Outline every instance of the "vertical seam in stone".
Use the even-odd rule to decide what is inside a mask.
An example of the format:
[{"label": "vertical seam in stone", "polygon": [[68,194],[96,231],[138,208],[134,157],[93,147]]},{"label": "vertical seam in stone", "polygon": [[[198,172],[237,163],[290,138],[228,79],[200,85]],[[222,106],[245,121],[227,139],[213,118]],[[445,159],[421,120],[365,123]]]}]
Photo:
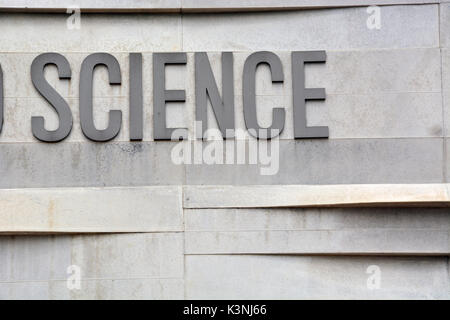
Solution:
[{"label": "vertical seam in stone", "polygon": [[447,171],[446,166],[447,162],[446,131],[445,113],[444,111],[445,105],[444,88],[443,84],[444,80],[443,73],[443,54],[441,42],[441,4],[438,4],[438,41],[440,58],[440,62],[441,94],[441,98],[442,130],[443,155],[442,173],[443,171],[443,182],[446,183],[447,181]]},{"label": "vertical seam in stone", "polygon": [[180,191],[180,195],[181,199],[180,204],[181,208],[182,220],[182,231],[183,237],[182,235],[183,245],[183,299],[186,299],[186,290],[187,292],[186,283],[186,246],[185,233],[186,235],[185,228],[185,222],[184,201],[184,186],[179,187]]},{"label": "vertical seam in stone", "polygon": [[180,15],[181,29],[181,51],[184,52],[184,38],[183,21],[183,13],[184,12],[180,11]]},{"label": "vertical seam in stone", "polygon": [[[184,187],[187,182],[187,172],[186,165],[187,164],[183,163],[183,175],[182,186],[180,187],[181,191],[181,207],[182,215],[183,245],[183,299],[186,299],[187,286],[186,283],[186,243],[185,234],[186,236],[185,228],[184,195]],[[181,5],[180,11],[181,33],[181,51],[184,52],[184,36],[183,13],[183,9],[182,11],[183,5],[182,0],[181,0],[180,7]]]}]

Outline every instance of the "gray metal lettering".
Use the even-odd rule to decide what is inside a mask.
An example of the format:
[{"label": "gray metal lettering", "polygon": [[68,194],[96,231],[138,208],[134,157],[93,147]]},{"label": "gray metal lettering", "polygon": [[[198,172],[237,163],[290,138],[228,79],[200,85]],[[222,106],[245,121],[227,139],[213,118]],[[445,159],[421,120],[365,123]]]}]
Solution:
[{"label": "gray metal lettering", "polygon": [[142,71],[142,53],[130,53],[129,60],[130,83],[129,112],[129,121],[130,141],[141,141],[143,138],[143,106]]},{"label": "gray metal lettering", "polygon": [[196,105],[196,121],[201,121],[202,125],[202,138],[208,127],[207,122],[207,99],[210,99],[213,111],[219,127],[224,138],[232,138],[235,127],[234,120],[234,95],[233,72],[233,55],[230,51],[222,53],[222,94],[223,98],[221,99],[208,57],[205,52],[195,53],[195,83]]},{"label": "gray metal lettering", "polygon": [[109,123],[107,128],[103,130],[98,130],[95,128],[93,116],[93,75],[95,67],[99,65],[104,65],[107,67],[109,76],[109,83],[112,85],[121,84],[121,76],[119,64],[114,56],[106,53],[94,53],[85,58],[81,66],[79,90],[80,100],[80,114],[81,128],[84,135],[89,139],[94,141],[103,142],[108,141],[116,137],[119,132],[120,132],[122,119],[122,112],[119,110],[111,110],[109,113]]},{"label": "gray metal lettering", "polygon": [[256,107],[255,84],[256,69],[261,64],[268,64],[271,72],[272,82],[283,82],[284,78],[282,63],[279,57],[275,53],[264,51],[251,54],[245,61],[243,75],[243,97],[244,117],[246,126],[250,134],[258,138],[269,139],[281,134],[284,128],[285,120],[285,112],[284,108],[274,108],[272,124],[269,128],[261,128],[257,122]]},{"label": "gray metal lettering", "polygon": [[[168,64],[186,64],[187,60],[186,53],[153,53],[153,93],[154,111],[153,115],[154,133],[154,140],[170,140],[173,131],[177,129],[173,128],[167,128],[166,121],[166,102],[185,102],[185,90],[165,90],[165,66]],[[187,138],[187,130],[185,134],[183,138]]]},{"label": "gray metal lettering", "polygon": [[293,103],[294,125],[294,135],[296,139],[301,138],[329,138],[329,130],[327,126],[319,126],[307,127],[306,108],[306,100],[325,100],[326,96],[324,88],[305,88],[305,62],[326,62],[326,51],[300,51],[291,53],[293,93]]},{"label": "gray metal lettering", "polygon": [[32,82],[37,91],[44,97],[57,113],[59,120],[59,124],[58,129],[51,131],[45,130],[45,122],[44,118],[40,116],[31,118],[32,134],[39,140],[45,142],[58,142],[63,140],[70,134],[73,123],[72,113],[68,104],[61,96],[47,81],[44,76],[44,70],[47,65],[51,64],[56,65],[60,79],[71,79],[71,68],[66,58],[60,54],[56,53],[45,53],[36,57],[33,61],[31,67],[31,76]]}]

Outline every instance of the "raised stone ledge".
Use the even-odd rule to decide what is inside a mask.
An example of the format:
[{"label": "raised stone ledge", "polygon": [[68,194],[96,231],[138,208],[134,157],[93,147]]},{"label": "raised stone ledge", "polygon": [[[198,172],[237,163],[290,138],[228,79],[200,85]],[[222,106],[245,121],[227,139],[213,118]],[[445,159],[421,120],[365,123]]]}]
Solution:
[{"label": "raised stone ledge", "polygon": [[17,234],[40,233],[44,234],[63,233],[114,233],[137,232],[175,232],[183,230],[182,200],[181,187],[171,186],[153,186],[147,187],[80,188],[42,188],[6,189],[0,190],[0,234]]},{"label": "raised stone ledge", "polygon": [[377,5],[395,5],[418,4],[434,4],[446,1],[444,0],[230,0],[226,1],[222,0],[150,0],[143,1],[135,0],[116,0],[112,1],[104,0],[65,0],[61,1],[47,0],[0,0],[0,11],[41,12],[65,12],[69,8],[76,7],[85,12],[161,12],[168,13],[191,12],[227,12],[250,11],[265,11],[288,10],[364,6]]},{"label": "raised stone ledge", "polygon": [[388,207],[397,206],[416,206],[431,207],[450,206],[449,184],[349,184],[345,185],[297,185],[235,186],[184,186],[184,208],[244,208],[297,207],[325,207],[384,206]]},{"label": "raised stone ledge", "polygon": [[0,234],[16,234],[39,233],[45,234],[64,233],[109,233],[144,232],[183,232],[184,228],[183,208],[256,208],[347,207],[393,207],[397,206],[442,207],[450,206],[449,184],[374,184],[356,185],[317,185],[233,186],[176,186],[77,188],[44,188],[0,189]]}]

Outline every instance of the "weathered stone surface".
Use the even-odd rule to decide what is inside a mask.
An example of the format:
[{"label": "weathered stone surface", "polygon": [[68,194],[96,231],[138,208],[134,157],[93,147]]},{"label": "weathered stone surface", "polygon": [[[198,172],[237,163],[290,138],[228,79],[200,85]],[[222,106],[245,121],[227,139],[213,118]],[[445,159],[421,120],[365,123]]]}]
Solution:
[{"label": "weathered stone surface", "polygon": [[221,0],[149,0],[145,1],[133,0],[117,0],[113,1],[103,0],[72,0],[68,1],[36,0],[16,0],[12,3],[7,0],[0,0],[0,8],[5,11],[46,12],[65,12],[67,8],[75,6],[83,11],[92,12],[199,12],[248,11],[271,10],[291,10],[317,8],[350,7],[357,6],[384,5],[413,4],[417,4],[447,2],[446,0],[276,0],[233,0],[225,2]]},{"label": "weathered stone surface", "polygon": [[125,232],[182,231],[183,224],[181,187],[120,187],[118,188],[80,188],[14,189],[0,190],[0,233],[27,232],[41,232],[45,233],[62,232]]},{"label": "weathered stone surface", "polygon": [[[448,257],[325,257],[252,255],[248,256],[233,255],[203,256],[188,256],[186,258],[186,298],[191,299],[449,299],[449,292]],[[379,289],[369,289],[367,283],[371,274],[367,274],[367,267],[374,265],[379,268],[381,278]]]},{"label": "weathered stone surface", "polygon": [[119,234],[98,236],[94,235],[90,236],[82,236],[74,237],[72,243],[72,264],[79,265],[83,273],[83,278],[88,279],[93,279],[104,278],[111,279],[154,278],[183,278],[183,235],[180,233],[141,233],[139,234]]},{"label": "weathered stone surface", "polygon": [[[437,138],[428,139],[372,139],[338,140],[280,141],[279,172],[274,175],[261,175],[260,168],[269,165],[188,165],[184,166],[174,164],[170,155],[176,142],[118,143],[70,143],[48,144],[41,143],[25,144],[0,144],[0,171],[2,178],[0,186],[4,188],[37,187],[114,186],[164,185],[179,184],[209,184],[213,185],[236,184],[334,184],[357,183],[434,183],[443,181],[442,160],[442,140]],[[274,155],[273,162],[278,159]]]},{"label": "weathered stone surface", "polygon": [[[36,237],[26,236],[15,237],[11,236],[0,236],[0,288],[4,286],[6,282],[30,281],[56,279],[65,279],[67,276],[66,270],[71,264],[71,237],[65,236],[58,237],[46,236],[40,236]],[[37,283],[36,288],[42,287]]]},{"label": "weathered stone surface", "polygon": [[175,299],[179,300],[184,298],[184,282],[182,278],[176,278],[172,279],[168,278],[156,279],[151,279],[146,278],[142,279],[104,279],[81,281],[81,290],[68,290],[65,282],[57,281],[52,281],[48,283],[49,287],[49,299],[61,299],[84,300],[88,299],[117,300],[160,300]]},{"label": "weathered stone surface", "polygon": [[226,231],[210,232],[206,231],[186,232],[185,240],[186,244],[186,253],[191,254],[311,254],[338,255],[423,255],[450,255],[450,247],[449,240],[450,230],[422,229],[360,229],[356,230],[323,230],[289,231],[284,230],[274,231],[262,231],[236,232]]},{"label": "weathered stone surface", "polygon": [[335,51],[328,51],[326,64],[307,64],[305,74],[306,87],[322,87],[326,88],[327,93],[352,94],[392,93],[403,92],[440,92],[441,77],[440,58],[440,51],[435,48],[426,48],[422,49],[388,50]]},{"label": "weathered stone surface", "polygon": [[[445,177],[446,181],[450,181],[450,157],[447,156],[446,159],[446,161],[444,165],[445,167]],[[445,146],[446,150],[450,150],[450,139],[447,137],[445,140]]]},{"label": "weathered stone surface", "polygon": [[186,253],[192,254],[324,254],[403,255],[447,255],[450,251],[450,223],[448,217],[448,209],[410,208],[391,208],[299,209],[266,208],[262,209],[193,209],[185,211],[186,245]]},{"label": "weathered stone surface", "polygon": [[450,221],[447,208],[400,208],[264,208],[258,209],[254,208],[224,209],[185,209],[185,231],[263,231],[292,230],[340,230],[349,229],[357,231],[359,228],[364,229],[427,229],[450,230]]},{"label": "weathered stone surface", "polygon": [[[442,111],[440,71],[440,55],[438,49],[408,49],[404,50],[327,51],[327,63],[323,65],[307,65],[306,75],[307,87],[325,87],[327,94],[326,102],[308,102],[307,125],[324,125],[329,127],[331,138],[429,137],[442,135]],[[2,53],[0,57],[0,63],[4,71],[5,95],[5,123],[0,142],[38,142],[31,134],[31,116],[44,116],[47,130],[55,130],[58,124],[56,113],[32,86],[30,74],[30,65],[38,53]],[[122,127],[115,141],[129,141],[129,86],[128,53],[113,53],[121,65],[122,85],[109,86],[107,69],[101,67],[95,72],[94,91],[94,119],[97,129],[106,128],[108,121],[108,110],[122,110]],[[258,121],[263,128],[272,123],[272,108],[284,107],[286,111],[285,129],[281,135],[281,139],[293,139],[293,112],[290,52],[277,52],[283,62],[285,77],[284,84],[272,84],[268,66],[258,68],[256,92]],[[167,103],[167,127],[188,127],[190,138],[194,137],[195,104],[194,53],[188,53],[188,63],[184,66],[168,66],[166,71],[167,89],[181,89],[186,91],[186,103]],[[45,73],[48,81],[68,102],[74,118],[74,127],[66,141],[86,142],[80,128],[79,111],[79,68],[87,53],[64,53],[72,68],[72,77],[70,81],[58,79],[56,67],[48,66]],[[153,140],[153,104],[152,53],[143,53],[144,142]],[[242,75],[244,63],[250,52],[236,52],[234,56],[235,126],[245,131],[242,95]],[[221,66],[220,53],[208,53],[219,89],[221,87]],[[208,128],[218,127],[211,108],[208,112]],[[372,65],[380,65],[379,70],[374,75]]]},{"label": "weathered stone surface", "polygon": [[[56,113],[46,102],[43,98],[5,98],[5,122],[0,141],[8,143],[35,143],[42,144],[42,142],[36,139],[32,134],[31,119],[34,116],[42,116],[45,120],[45,128],[48,130],[56,130],[58,127],[58,118]],[[110,110],[122,110],[122,124],[121,129],[115,140],[118,141],[130,141],[129,134],[129,122],[128,99],[124,97],[115,97],[105,98],[94,98],[94,122],[97,129],[101,130],[106,128],[108,124]],[[76,142],[89,143],[89,141],[82,132],[79,116],[79,101],[75,98],[70,98],[66,100],[71,108],[73,119],[73,124],[72,131],[64,142]],[[146,128],[146,137],[151,134],[151,129],[148,125]],[[148,124],[147,114],[144,114],[144,121]]]},{"label": "weathered stone surface", "polygon": [[[449,19],[450,5],[444,1],[424,0],[432,5],[381,6],[381,30],[368,29],[366,7],[280,12],[217,14],[82,14],[81,29],[68,29],[68,13],[46,14],[0,13],[0,63],[4,73],[5,121],[0,141],[0,188],[13,190],[0,190],[0,230],[12,232],[119,232],[115,234],[16,236],[0,236],[0,299],[112,299],[227,298],[232,299],[365,298],[449,299],[450,221],[447,208],[291,208],[300,205],[363,205],[423,202],[433,206],[449,200],[448,126],[450,91]],[[249,53],[265,50],[276,52],[283,62],[285,84],[271,84],[268,66],[258,68],[256,88],[259,124],[270,125],[272,107],[286,107],[287,122],[279,150],[279,170],[275,175],[263,176],[260,169],[267,165],[175,165],[170,155],[176,143],[153,141],[153,105],[152,52],[188,52],[187,66],[167,66],[167,89],[186,89],[186,103],[167,104],[167,126],[189,128],[192,137],[195,107],[194,52],[207,51],[217,82],[221,86],[220,51],[234,51],[236,127],[244,128],[242,101],[242,68]],[[57,144],[38,143],[31,135],[30,116],[44,115],[48,129],[57,128],[56,116],[31,85],[30,64],[39,53],[52,51],[64,54],[72,67],[72,80],[59,80],[54,66],[47,67],[46,78],[69,103],[74,115],[74,127],[67,141]],[[94,116],[97,127],[106,127],[109,109],[120,109],[123,117],[122,130],[114,142],[102,144],[90,142],[81,134],[78,111],[79,70],[84,57],[93,52],[111,52],[121,65],[122,86],[109,86],[106,69],[100,66],[94,81]],[[326,88],[327,101],[308,102],[308,125],[329,125],[331,139],[293,141],[290,50],[327,50],[327,63],[306,65],[306,86]],[[131,0],[125,9],[162,10],[205,10],[254,9],[259,6],[332,5],[419,3],[415,0],[353,0],[348,2],[325,0],[239,1],[161,2],[157,0],[143,3]],[[129,52],[143,52],[144,143],[130,143],[128,126]],[[66,281],[70,264],[81,267],[81,290],[68,290]],[[380,268],[381,289],[369,290],[367,268],[372,265]],[[74,1],[83,8],[106,6],[104,0]],[[33,4],[64,10],[64,2],[43,0]],[[124,0],[111,1],[107,10],[123,10]],[[217,126],[209,108],[209,125]],[[213,194],[204,193],[202,188],[215,189]],[[187,208],[183,220],[181,200]],[[24,6],[25,0],[14,3]]]},{"label": "weathered stone surface", "polygon": [[82,280],[150,278],[155,279],[174,278],[183,279],[183,236],[179,233],[142,233],[140,234],[121,234],[81,236],[22,236],[18,237],[4,236],[0,237],[0,286],[5,282],[56,280],[65,280],[71,275],[66,272],[69,266],[74,265],[80,268]]},{"label": "weathered stone surface", "polygon": [[171,158],[171,149],[174,144],[169,142],[133,143],[99,143],[87,142],[85,143],[69,143],[47,144],[43,143],[21,144],[0,144],[0,174],[2,178],[0,182],[0,187],[5,188],[38,187],[65,187],[88,186],[129,186],[152,185],[179,185],[183,183],[184,175],[183,167],[172,163]]},{"label": "weathered stone surface", "polygon": [[449,48],[450,46],[450,5],[449,1],[445,1],[441,0],[440,9],[440,46],[444,48]]},{"label": "weathered stone surface", "polygon": [[[0,36],[2,47],[1,52],[114,52],[169,51],[180,51],[182,46],[181,19],[180,15],[116,15],[112,24],[111,17],[99,14],[82,15],[80,29],[67,28],[68,21],[70,14],[37,14],[1,13],[0,18],[0,27],[3,31]],[[16,36],[20,33],[20,37]]]},{"label": "weathered stone surface", "polygon": [[441,53],[442,55],[442,88],[443,94],[442,92],[443,100],[443,122],[445,126],[444,135],[449,138],[450,134],[450,128],[449,130],[450,122],[450,49],[442,49]]},{"label": "weathered stone surface", "polygon": [[[39,54],[49,52],[44,48],[40,50],[29,52],[9,52],[2,50],[0,56],[0,61],[4,74],[4,95],[8,98],[36,98],[43,99],[33,85],[31,79],[30,71],[32,62]],[[72,71],[70,80],[66,79],[59,80],[56,66],[52,65],[46,66],[44,74],[47,81],[64,98],[79,98],[79,81],[81,66],[84,59],[89,55],[98,51],[74,52],[66,52],[62,50],[57,50],[57,52],[63,55],[69,63]],[[129,88],[129,68],[128,64],[129,52],[122,52],[106,51],[116,58],[120,66],[122,79],[120,85],[110,85],[108,73],[106,67],[102,66],[96,67],[94,75],[93,97],[113,98],[128,96]],[[69,104],[73,109],[78,108],[78,105]]]},{"label": "weathered stone surface", "polygon": [[[292,184],[327,184],[376,183],[438,183],[443,181],[443,168],[442,139],[436,138],[426,138],[424,139],[350,139],[289,141],[285,140],[279,141],[279,171],[274,175],[261,175],[261,167],[269,168],[269,165],[248,164],[248,159],[245,165],[186,165],[186,185],[247,185]],[[274,164],[278,157],[273,156]]]},{"label": "weathered stone surface", "polygon": [[[372,30],[366,27],[366,21],[369,16],[365,8],[356,8],[321,11],[292,12],[257,14],[239,14],[191,15],[183,18],[183,46],[185,51],[216,51],[229,50],[233,51],[274,50],[308,50],[368,48],[437,47],[439,42],[438,29],[438,5],[428,5],[426,6],[399,6],[385,7],[381,8],[382,20],[381,30]],[[214,24],[214,28],[209,27]]]},{"label": "weathered stone surface", "polygon": [[[369,5],[421,4],[426,3],[438,3],[439,0],[333,0],[233,0],[224,2],[220,0],[149,0],[145,1],[133,0],[117,0],[113,1],[103,0],[72,0],[68,1],[36,0],[15,0],[13,4],[7,0],[2,0],[0,3],[0,8],[7,11],[12,10],[35,11],[39,12],[44,11],[65,11],[65,9],[74,6],[79,7],[82,11],[95,12],[143,12],[177,12],[181,11],[186,12],[208,12],[262,10],[292,10],[304,8],[308,9],[312,7],[324,8],[331,7],[347,7]],[[446,0],[440,0],[442,2]]]},{"label": "weathered stone surface", "polygon": [[308,109],[308,126],[320,126],[325,125],[329,127],[330,139],[349,138],[386,138],[395,137],[399,138],[414,137],[438,137],[443,135],[442,120],[442,99],[440,93],[396,93],[392,94],[356,95],[327,95],[326,103],[311,103]]},{"label": "weathered stone surface", "polygon": [[183,279],[99,279],[97,280],[82,280],[80,289],[68,290],[66,281],[61,280],[32,282],[8,282],[0,283],[0,300],[18,299],[23,300],[35,299],[44,300],[50,299],[61,300],[71,299],[75,300],[80,299],[84,300],[89,299],[119,300],[126,299],[131,299],[135,300],[148,299],[162,300],[171,299],[184,299],[184,283]]},{"label": "weathered stone surface", "polygon": [[[439,137],[443,136],[442,121],[442,102],[441,93],[437,92],[427,93],[408,93],[380,93],[363,95],[355,94],[327,94],[326,101],[307,103],[307,126],[327,126],[329,130],[329,139],[364,138],[398,138],[421,137]],[[285,127],[279,139],[294,139],[292,96],[279,96],[261,95],[256,97],[258,121],[261,127],[269,127],[272,122],[272,109],[276,107],[284,107],[286,111]],[[236,101],[236,128],[246,131],[243,113],[242,96],[237,96]],[[217,128],[212,112],[209,112],[208,127]],[[244,137],[254,139],[247,133]]]},{"label": "weathered stone surface", "polygon": [[348,0],[344,1],[336,0],[257,0],[230,0],[225,2],[221,0],[183,0],[182,7],[183,11],[221,11],[258,10],[265,9],[263,10],[277,9],[286,10],[290,9],[313,8],[344,7],[378,5],[418,4],[431,3],[436,3],[440,0],[356,0]]},{"label": "weathered stone surface", "polygon": [[48,283],[44,281],[40,281],[38,282],[0,282],[0,300],[38,300],[45,299],[49,296],[49,292]]},{"label": "weathered stone surface", "polygon": [[13,3],[7,0],[2,0],[0,3],[0,8],[11,9],[28,9],[32,11],[63,9],[75,6],[84,11],[85,10],[91,11],[97,9],[101,12],[111,9],[114,11],[121,9],[124,11],[132,10],[136,11],[146,9],[157,12],[161,10],[166,11],[174,11],[181,8],[181,0],[148,0],[144,1],[136,0],[87,0],[39,0],[35,1],[23,0],[15,0]]},{"label": "weathered stone surface", "polygon": [[281,186],[277,185],[235,186],[184,186],[184,208],[269,208],[296,207],[363,206],[415,205],[422,206],[446,206],[450,205],[450,199],[448,192],[450,186],[446,184],[368,184],[364,185],[354,184],[342,185],[287,185]]}]

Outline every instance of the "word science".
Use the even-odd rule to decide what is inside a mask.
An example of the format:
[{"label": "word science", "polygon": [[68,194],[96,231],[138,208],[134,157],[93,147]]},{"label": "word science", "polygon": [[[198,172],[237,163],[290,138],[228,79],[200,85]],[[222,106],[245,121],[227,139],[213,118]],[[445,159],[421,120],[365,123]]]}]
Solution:
[{"label": "word science", "polygon": [[[233,52],[221,52],[222,88],[218,87],[207,53],[199,52],[193,54],[195,66],[195,121],[202,123],[199,138],[202,138],[207,128],[207,110],[209,101],[219,129],[224,139],[234,138],[235,120],[235,102],[233,60]],[[56,113],[58,117],[58,126],[56,130],[46,130],[44,116],[31,116],[31,130],[34,137],[42,142],[57,142],[62,141],[69,136],[73,125],[73,116],[67,101],[49,84],[44,75],[45,68],[50,65],[56,66],[60,81],[71,79],[72,71],[69,62],[61,53],[44,53],[35,57],[30,67],[31,80],[35,89]],[[122,110],[110,110],[108,114],[108,123],[105,129],[98,129],[94,124],[93,85],[94,71],[97,66],[103,66],[107,68],[110,85],[121,85],[121,67],[113,55],[106,53],[93,53],[84,58],[80,66],[79,101],[80,126],[85,137],[93,141],[104,142],[114,139],[122,128]],[[262,127],[258,124],[256,102],[256,72],[259,66],[268,65],[272,83],[281,83],[285,80],[282,63],[278,55],[272,52],[261,51],[252,53],[246,58],[242,72],[242,101],[245,125],[250,134],[259,139],[270,139],[277,136],[283,131],[286,121],[285,108],[273,108],[272,113],[272,124],[268,127]],[[306,115],[306,101],[311,100],[325,100],[325,88],[305,88],[305,63],[323,63],[327,60],[325,51],[291,51],[293,118],[295,139],[316,138],[329,138],[328,126],[307,126]],[[152,53],[153,93],[153,135],[155,140],[173,140],[174,130],[184,132],[177,139],[186,139],[188,133],[186,128],[168,128],[166,122],[166,104],[172,102],[186,102],[186,90],[166,90],[166,66],[187,64],[187,54],[183,52]],[[144,124],[143,119],[143,96],[142,53],[129,53],[129,123],[130,141],[139,141],[143,139]],[[4,115],[3,74],[0,65],[0,134],[2,128]]]}]

